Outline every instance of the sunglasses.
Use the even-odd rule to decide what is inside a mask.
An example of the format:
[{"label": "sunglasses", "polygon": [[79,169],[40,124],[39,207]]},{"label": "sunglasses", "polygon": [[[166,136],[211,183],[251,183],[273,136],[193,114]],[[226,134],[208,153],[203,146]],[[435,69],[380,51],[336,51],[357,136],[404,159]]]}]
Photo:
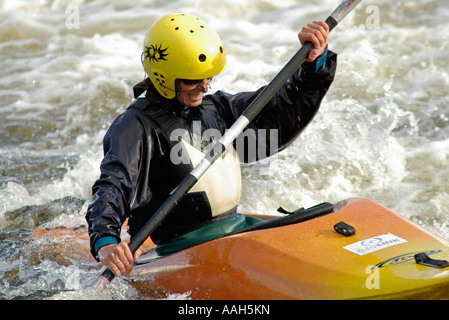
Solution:
[{"label": "sunglasses", "polygon": [[185,85],[189,86],[193,86],[201,84],[204,80],[207,80],[209,82],[214,78],[212,77],[210,78],[195,80],[180,79]]}]

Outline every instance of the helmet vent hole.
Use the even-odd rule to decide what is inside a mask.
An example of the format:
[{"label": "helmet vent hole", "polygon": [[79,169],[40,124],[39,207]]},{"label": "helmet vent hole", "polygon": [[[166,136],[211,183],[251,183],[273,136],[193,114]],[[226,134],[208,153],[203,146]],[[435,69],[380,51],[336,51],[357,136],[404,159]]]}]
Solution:
[{"label": "helmet vent hole", "polygon": [[181,28],[177,27],[175,29],[176,31],[180,29]]},{"label": "helmet vent hole", "polygon": [[220,53],[223,54],[224,52],[224,50],[222,46],[220,46],[219,50],[220,48]]},{"label": "helmet vent hole", "polygon": [[202,54],[198,57],[198,60],[201,62],[205,62],[207,58],[206,55]]},{"label": "helmet vent hole", "polygon": [[190,30],[190,33],[194,33],[194,30]]}]

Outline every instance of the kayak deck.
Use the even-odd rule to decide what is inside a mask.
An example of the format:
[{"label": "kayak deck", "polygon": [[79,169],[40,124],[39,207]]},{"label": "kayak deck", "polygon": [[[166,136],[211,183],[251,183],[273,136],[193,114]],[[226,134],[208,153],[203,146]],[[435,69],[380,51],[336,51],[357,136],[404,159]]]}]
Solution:
[{"label": "kayak deck", "polygon": [[[189,297],[193,299],[409,299],[449,298],[449,268],[437,268],[417,264],[413,255],[424,252],[433,259],[444,260],[449,259],[448,243],[375,202],[364,199],[353,199],[336,205],[336,212],[299,223],[273,228],[241,233],[213,240],[156,260],[152,251],[142,257],[141,263],[132,268],[130,276],[137,277],[146,276],[149,280],[141,283],[139,290],[161,290],[168,293],[180,293],[191,292]],[[354,236],[347,237],[335,231],[334,225],[343,221],[356,229]]]},{"label": "kayak deck", "polygon": [[[432,234],[417,225],[375,202],[367,199],[351,199],[335,204],[333,212],[323,211],[303,219],[301,215],[307,216],[307,210],[296,215],[281,218],[279,220],[300,219],[288,225],[277,224],[272,227],[248,231],[222,237],[167,255],[159,256],[154,249],[155,245],[148,239],[141,248],[147,251],[130,271],[129,275],[140,296],[151,298],[165,298],[171,294],[187,294],[192,299],[255,300],[262,299],[449,299],[449,246],[447,241]],[[31,236],[35,238],[50,238],[52,245],[47,248],[51,256],[65,266],[74,260],[81,261],[91,268],[97,267],[89,251],[89,239],[85,228],[34,229]],[[342,221],[355,229],[355,235],[347,236],[336,232],[334,226]],[[436,260],[436,265],[430,266],[416,263],[415,255],[425,253],[424,257]],[[271,224],[280,217],[256,215]]]}]

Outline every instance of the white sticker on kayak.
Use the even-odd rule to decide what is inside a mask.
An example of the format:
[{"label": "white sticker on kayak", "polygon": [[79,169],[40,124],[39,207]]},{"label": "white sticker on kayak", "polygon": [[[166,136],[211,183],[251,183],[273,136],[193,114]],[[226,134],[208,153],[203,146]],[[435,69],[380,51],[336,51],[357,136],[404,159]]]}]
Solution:
[{"label": "white sticker on kayak", "polygon": [[378,250],[382,249],[403,243],[408,242],[403,239],[392,234],[384,234],[357,242],[346,246],[343,248],[359,255],[363,255],[374,252]]}]

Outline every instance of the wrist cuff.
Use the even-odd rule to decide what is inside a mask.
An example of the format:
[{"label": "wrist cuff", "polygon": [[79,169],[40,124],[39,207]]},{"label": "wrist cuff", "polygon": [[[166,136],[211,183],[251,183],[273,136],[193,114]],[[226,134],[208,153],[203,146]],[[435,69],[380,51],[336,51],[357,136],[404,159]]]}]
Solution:
[{"label": "wrist cuff", "polygon": [[95,242],[94,248],[96,255],[98,255],[98,251],[101,247],[112,244],[118,244],[118,242],[116,238],[111,236],[109,236],[101,238]]},{"label": "wrist cuff", "polygon": [[320,57],[318,57],[315,61],[316,64],[315,73],[323,66],[327,59],[328,51],[328,47],[327,45],[324,51]]}]

